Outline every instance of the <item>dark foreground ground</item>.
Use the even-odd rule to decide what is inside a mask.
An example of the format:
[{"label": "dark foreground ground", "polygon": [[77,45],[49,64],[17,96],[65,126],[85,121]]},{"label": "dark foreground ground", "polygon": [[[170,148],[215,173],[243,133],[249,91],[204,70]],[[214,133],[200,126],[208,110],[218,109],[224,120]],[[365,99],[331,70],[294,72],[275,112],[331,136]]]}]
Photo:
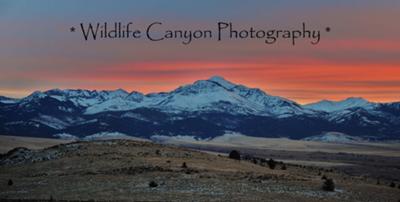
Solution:
[{"label": "dark foreground ground", "polygon": [[[350,172],[324,166],[302,165],[289,160],[289,156],[295,157],[293,153],[288,154],[247,150],[242,152],[248,154],[247,160],[234,160],[222,155],[218,155],[170,146],[165,146],[148,142],[143,142],[127,140],[107,140],[103,141],[69,143],[55,146],[41,150],[15,149],[0,157],[0,199],[77,200],[94,200],[105,201],[109,200],[138,201],[298,201],[396,201],[400,200],[400,190],[396,181],[395,188],[388,186],[389,178],[397,175],[388,174],[377,184],[376,178],[372,175],[361,176],[356,172]],[[321,188],[323,183],[322,176],[333,179],[336,185],[335,191],[325,191]],[[274,169],[264,160],[269,158],[282,159],[283,163],[277,163]],[[304,154],[298,153],[299,157],[312,158]],[[362,156],[361,161],[370,162]],[[352,157],[353,161],[358,157]],[[383,161],[389,159],[377,159]],[[389,169],[396,169],[390,166]]]}]

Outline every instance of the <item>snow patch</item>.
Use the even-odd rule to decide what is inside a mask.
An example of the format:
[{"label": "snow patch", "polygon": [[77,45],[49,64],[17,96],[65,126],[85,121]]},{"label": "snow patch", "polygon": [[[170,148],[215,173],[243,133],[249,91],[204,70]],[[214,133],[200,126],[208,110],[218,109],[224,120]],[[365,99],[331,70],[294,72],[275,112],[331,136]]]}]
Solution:
[{"label": "snow patch", "polygon": [[67,123],[57,118],[51,116],[45,115],[41,115],[37,118],[32,119],[32,121],[35,121],[47,126],[58,130],[63,129],[64,129],[69,126],[69,123]]},{"label": "snow patch", "polygon": [[89,141],[96,140],[116,139],[128,139],[131,137],[123,133],[115,132],[101,132],[99,133],[98,133],[84,137],[83,140]]},{"label": "snow patch", "polygon": [[60,134],[56,134],[52,136],[54,137],[65,140],[78,140],[80,139],[76,136],[66,133],[58,133]]},{"label": "snow patch", "polygon": [[171,136],[158,135],[154,135],[150,137],[151,140],[155,142],[161,143],[165,143],[171,141],[179,141],[186,142],[203,141],[207,141],[211,139],[209,138],[203,139],[193,136],[187,136],[183,135]]},{"label": "snow patch", "polygon": [[0,103],[9,104],[14,104],[18,102],[18,100],[13,100],[9,99],[11,100],[0,100]]},{"label": "snow patch", "polygon": [[324,142],[331,143],[354,143],[362,142],[366,141],[361,138],[347,135],[343,133],[337,132],[327,132],[325,133],[320,135],[304,138],[301,140],[308,141]]},{"label": "snow patch", "polygon": [[217,142],[231,142],[236,139],[244,139],[248,137],[248,136],[242,134],[237,132],[231,132],[229,131],[227,132],[223,135],[222,136],[218,136],[208,141]]},{"label": "snow patch", "polygon": [[139,120],[145,121],[149,121],[149,120],[140,114],[131,112],[128,112],[121,115],[122,118],[133,118]]}]

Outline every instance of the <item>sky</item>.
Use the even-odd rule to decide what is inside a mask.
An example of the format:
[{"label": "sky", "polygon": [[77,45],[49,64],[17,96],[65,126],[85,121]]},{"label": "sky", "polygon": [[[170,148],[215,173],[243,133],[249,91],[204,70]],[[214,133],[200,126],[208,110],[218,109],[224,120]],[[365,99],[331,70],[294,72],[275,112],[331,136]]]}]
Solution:
[{"label": "sky", "polygon": [[[300,103],[309,103],[324,99],[339,100],[349,97],[362,97],[375,102],[385,102],[400,101],[400,1],[396,0],[339,0],[333,1],[305,0],[293,2],[288,0],[276,1],[250,0],[245,2],[240,0],[206,0],[198,1],[176,0],[143,0],[139,1],[49,0],[0,0],[0,95],[12,97],[24,97],[36,90],[61,89],[76,89],[109,90],[121,88],[130,91],[138,91],[146,93],[172,90],[184,84],[219,75],[230,81],[252,87],[260,88],[270,94],[287,98]],[[232,22],[239,28],[247,28],[251,26],[262,28],[298,28],[304,21],[312,28],[323,30],[327,27],[331,28],[330,32],[321,32],[321,42],[315,46],[306,41],[301,41],[294,46],[284,41],[271,45],[267,45],[258,40],[226,40],[219,42],[212,40],[197,40],[188,45],[183,45],[177,40],[154,42],[128,39],[85,41],[79,32],[70,32],[70,27],[79,27],[80,23],[115,22],[132,22],[139,28],[156,21],[163,22],[163,28],[196,29],[214,28],[218,21]]]}]

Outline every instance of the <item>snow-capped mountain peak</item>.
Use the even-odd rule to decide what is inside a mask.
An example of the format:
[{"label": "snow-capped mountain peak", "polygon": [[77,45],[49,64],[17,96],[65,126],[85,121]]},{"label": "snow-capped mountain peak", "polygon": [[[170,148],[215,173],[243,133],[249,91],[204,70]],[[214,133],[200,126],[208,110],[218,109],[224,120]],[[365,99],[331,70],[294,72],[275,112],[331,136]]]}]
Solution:
[{"label": "snow-capped mountain peak", "polygon": [[100,95],[101,95],[106,98],[108,97],[109,98],[121,97],[125,97],[129,95],[130,94],[126,91],[122,89],[118,89],[114,90],[106,90],[100,91]]},{"label": "snow-capped mountain peak", "polygon": [[231,113],[246,114],[289,116],[297,114],[302,114],[310,112],[303,109],[293,101],[278,97],[269,95],[257,88],[249,88],[245,86],[232,83],[219,76],[214,76],[206,80],[200,80],[188,85],[182,86],[171,92],[167,93],[168,95],[157,104],[161,109],[166,109],[190,111],[223,111]]},{"label": "snow-capped mountain peak", "polygon": [[369,103],[369,101],[361,97],[349,97],[342,101],[341,102],[350,106],[357,106],[364,105]]},{"label": "snow-capped mountain peak", "polygon": [[24,102],[28,102],[39,99],[46,97],[47,97],[47,94],[44,93],[40,91],[36,91],[34,92],[28,96],[22,99],[21,101]]},{"label": "snow-capped mountain peak", "polygon": [[233,83],[229,81],[228,81],[222,77],[220,76],[213,76],[209,78],[208,81],[214,82],[222,86],[227,89],[230,89],[235,87],[237,85]]},{"label": "snow-capped mountain peak", "polygon": [[140,102],[144,99],[145,96],[143,96],[145,95],[139,92],[133,91],[132,92],[128,94],[126,98],[133,101]]}]

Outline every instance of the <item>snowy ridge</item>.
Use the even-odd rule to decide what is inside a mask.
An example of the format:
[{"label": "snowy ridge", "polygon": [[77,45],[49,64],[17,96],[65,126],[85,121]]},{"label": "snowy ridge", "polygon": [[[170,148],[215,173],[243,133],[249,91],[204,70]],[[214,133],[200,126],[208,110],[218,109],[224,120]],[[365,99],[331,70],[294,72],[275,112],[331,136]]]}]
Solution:
[{"label": "snowy ridge", "polygon": [[269,95],[259,89],[249,88],[242,85],[237,85],[218,76],[214,76],[206,80],[200,80],[188,85],[182,86],[170,92],[164,93],[143,94],[138,92],[133,92],[129,93],[121,89],[112,91],[68,90],[55,89],[43,92],[38,91],[23,99],[23,103],[28,103],[37,99],[41,99],[46,97],[50,97],[58,100],[64,102],[70,101],[76,106],[85,108],[85,114],[95,114],[108,111],[123,111],[132,110],[138,108],[155,108],[167,112],[177,112],[186,111],[190,112],[199,111],[219,111],[242,114],[275,115],[285,117],[295,115],[308,114],[312,113],[312,110],[302,108],[295,102],[279,97]]},{"label": "snowy ridge", "polygon": [[368,101],[362,98],[359,98],[351,97],[344,100],[339,101],[335,101],[323,100],[315,103],[307,104],[302,107],[306,108],[321,111],[329,112],[340,111],[357,107],[364,108],[372,109],[375,105],[375,103],[368,102]]},{"label": "snowy ridge", "polygon": [[19,101],[17,100],[19,99],[10,98],[2,96],[0,96],[0,103],[9,104],[13,104]]}]

